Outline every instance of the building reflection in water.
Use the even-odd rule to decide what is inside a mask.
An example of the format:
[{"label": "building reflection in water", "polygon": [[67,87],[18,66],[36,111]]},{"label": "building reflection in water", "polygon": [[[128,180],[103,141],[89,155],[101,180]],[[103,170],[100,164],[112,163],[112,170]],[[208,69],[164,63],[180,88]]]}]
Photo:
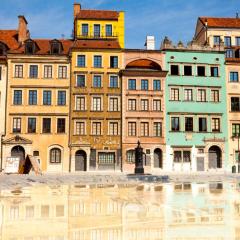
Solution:
[{"label": "building reflection in water", "polygon": [[145,240],[174,239],[178,240],[195,239],[240,239],[240,208],[239,185],[232,183],[222,183],[200,184],[180,183],[175,184],[128,186],[101,185],[97,186],[78,185],[72,186],[41,186],[33,188],[16,189],[12,191],[2,191],[0,197],[0,240],[6,240],[116,240]]}]

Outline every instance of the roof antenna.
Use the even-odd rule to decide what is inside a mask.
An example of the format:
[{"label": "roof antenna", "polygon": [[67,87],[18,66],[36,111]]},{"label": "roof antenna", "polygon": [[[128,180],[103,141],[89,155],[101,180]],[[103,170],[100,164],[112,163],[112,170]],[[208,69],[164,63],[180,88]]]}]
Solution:
[{"label": "roof antenna", "polygon": [[239,17],[239,13],[237,11],[236,16],[237,20]]}]

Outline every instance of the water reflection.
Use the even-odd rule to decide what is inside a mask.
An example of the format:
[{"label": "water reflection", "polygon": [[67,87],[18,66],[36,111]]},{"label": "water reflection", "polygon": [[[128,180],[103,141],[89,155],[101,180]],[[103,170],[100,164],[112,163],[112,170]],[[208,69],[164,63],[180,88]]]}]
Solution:
[{"label": "water reflection", "polygon": [[117,185],[97,186],[80,185],[68,186],[43,186],[32,188],[16,189],[12,191],[2,191],[0,195],[0,240],[105,240],[147,240],[174,239],[178,240],[195,239],[203,240],[216,239],[240,239],[240,197],[239,185],[232,183],[212,183],[208,184],[202,183],[184,183],[155,185],[148,184],[136,186]]}]

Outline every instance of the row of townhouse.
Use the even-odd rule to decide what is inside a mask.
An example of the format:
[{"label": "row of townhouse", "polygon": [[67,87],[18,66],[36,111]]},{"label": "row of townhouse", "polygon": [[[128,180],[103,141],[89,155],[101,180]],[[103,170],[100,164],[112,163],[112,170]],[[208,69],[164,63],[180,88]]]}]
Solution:
[{"label": "row of townhouse", "polygon": [[74,3],[74,39],[31,39],[25,16],[19,16],[19,30],[0,30],[0,73],[1,119],[0,123],[1,145],[0,149],[1,169],[4,169],[7,156],[19,156],[22,160],[29,154],[37,158],[43,171],[53,172],[108,170],[119,170],[130,172],[134,169],[135,154],[134,150],[139,140],[144,150],[144,164],[147,172],[168,171],[206,171],[210,170],[231,171],[233,166],[237,166],[239,155],[240,110],[239,72],[240,18],[199,18],[194,39],[185,47],[180,41],[175,47],[168,38],[164,39],[159,50],[155,50],[155,43],[152,37],[147,38],[146,49],[124,49],[124,13],[115,11],[91,10],[82,9],[80,4]]}]

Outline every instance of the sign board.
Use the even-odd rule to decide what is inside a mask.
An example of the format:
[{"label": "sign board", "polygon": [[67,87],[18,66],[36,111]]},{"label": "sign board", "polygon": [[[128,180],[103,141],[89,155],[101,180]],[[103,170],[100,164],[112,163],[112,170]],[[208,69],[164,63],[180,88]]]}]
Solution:
[{"label": "sign board", "polygon": [[5,173],[18,173],[19,171],[20,157],[7,157],[6,162],[5,169]]},{"label": "sign board", "polygon": [[32,167],[35,173],[37,174],[41,174],[41,171],[39,163],[36,157],[34,157],[30,155],[28,155],[30,161],[32,165]]}]

